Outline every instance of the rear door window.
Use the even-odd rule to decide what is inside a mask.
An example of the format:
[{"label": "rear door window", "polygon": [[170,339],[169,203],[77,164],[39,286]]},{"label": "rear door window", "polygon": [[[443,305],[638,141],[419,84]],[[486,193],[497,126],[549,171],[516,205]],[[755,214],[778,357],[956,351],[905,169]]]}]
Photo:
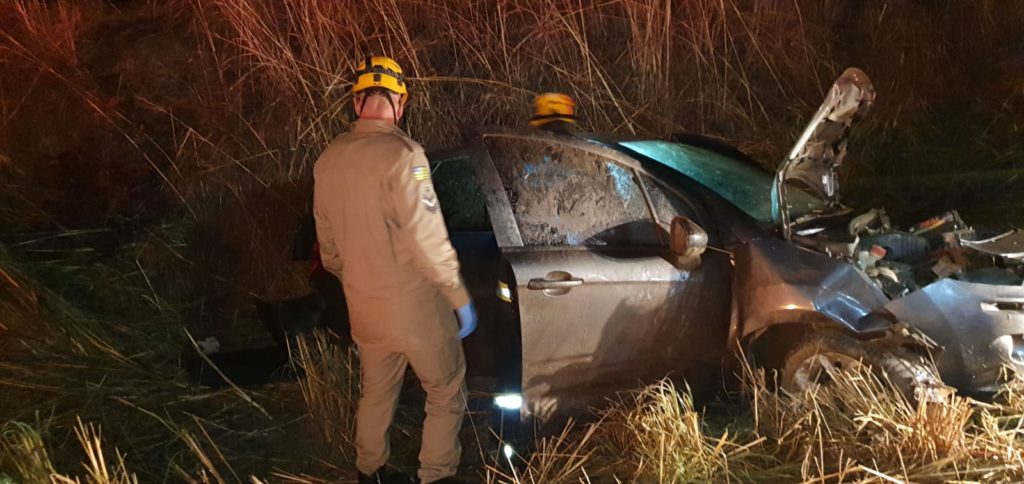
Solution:
[{"label": "rear door window", "polygon": [[485,142],[506,192],[524,244],[530,246],[657,246],[660,240],[634,170],[592,152],[543,140],[488,136]]},{"label": "rear door window", "polygon": [[446,226],[450,232],[465,232],[490,231],[491,227],[482,190],[467,156],[439,161],[431,161],[431,178],[439,201]]}]

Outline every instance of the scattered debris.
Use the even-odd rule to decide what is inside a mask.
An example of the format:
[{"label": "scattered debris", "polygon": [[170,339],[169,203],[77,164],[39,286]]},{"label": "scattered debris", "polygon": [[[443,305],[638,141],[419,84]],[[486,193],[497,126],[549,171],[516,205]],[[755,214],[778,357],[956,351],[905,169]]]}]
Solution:
[{"label": "scattered debris", "polygon": [[[863,214],[852,218],[844,231],[824,229],[816,232],[814,237],[800,237],[795,240],[810,248],[820,250],[836,258],[847,260],[863,271],[892,299],[904,296],[938,280],[949,278],[975,283],[1001,285],[1022,285],[1024,277],[1024,232],[1015,230],[988,237],[985,230],[972,228],[964,222],[956,211],[951,211],[916,224],[906,230],[894,229],[883,209],[873,209]],[[854,251],[821,250],[843,244],[852,244]]]},{"label": "scattered debris", "polygon": [[216,337],[211,336],[206,338],[202,340],[197,341],[197,345],[200,351],[205,355],[210,355],[219,352],[221,348],[221,344]]}]

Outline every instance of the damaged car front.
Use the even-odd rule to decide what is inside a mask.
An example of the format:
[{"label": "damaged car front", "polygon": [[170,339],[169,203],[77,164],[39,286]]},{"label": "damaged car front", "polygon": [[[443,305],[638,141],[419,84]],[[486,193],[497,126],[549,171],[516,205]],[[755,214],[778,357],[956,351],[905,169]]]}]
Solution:
[{"label": "damaged car front", "polygon": [[[793,310],[807,310],[839,323],[865,345],[875,345],[907,362],[909,353],[932,357],[943,382],[967,393],[989,393],[997,390],[1009,371],[1024,371],[1024,234],[1018,230],[1003,232],[971,227],[954,210],[902,230],[893,226],[883,208],[857,214],[841,203],[837,177],[851,128],[867,111],[876,97],[866,73],[851,67],[837,81],[776,174],[772,190],[773,216],[784,241],[754,241],[741,257],[746,258],[746,277],[740,277],[749,296],[741,304],[746,312],[744,334],[755,335],[784,320],[793,320]],[[809,367],[823,360],[811,351],[786,356],[782,371],[783,383],[798,387],[808,383]],[[911,356],[907,384],[919,386],[928,376]],[[815,210],[805,210],[807,193],[821,205]],[[875,340],[892,343],[878,346]]]}]

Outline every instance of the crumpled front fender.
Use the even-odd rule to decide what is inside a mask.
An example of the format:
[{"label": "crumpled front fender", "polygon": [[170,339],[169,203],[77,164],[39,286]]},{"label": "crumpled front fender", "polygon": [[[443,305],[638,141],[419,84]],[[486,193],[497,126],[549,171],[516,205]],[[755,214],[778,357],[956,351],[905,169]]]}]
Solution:
[{"label": "crumpled front fender", "polygon": [[818,322],[833,321],[856,333],[876,331],[879,319],[866,316],[885,312],[884,305],[889,301],[877,286],[865,275],[850,264],[778,239],[756,239],[736,251],[739,316],[742,323],[741,337],[749,336],[775,324],[814,321]]}]

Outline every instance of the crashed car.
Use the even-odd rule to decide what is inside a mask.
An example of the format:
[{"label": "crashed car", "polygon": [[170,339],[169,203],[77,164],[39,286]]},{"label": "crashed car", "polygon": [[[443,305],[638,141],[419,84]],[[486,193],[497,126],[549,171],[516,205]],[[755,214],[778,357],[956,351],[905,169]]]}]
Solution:
[{"label": "crashed car", "polygon": [[[864,364],[886,375],[912,398],[943,382],[966,392],[992,392],[1001,385],[1005,369],[1024,370],[1024,237],[1018,232],[990,233],[967,226],[954,211],[901,231],[893,227],[883,210],[857,211],[842,204],[837,177],[850,131],[874,101],[874,89],[864,72],[850,68],[842,74],[774,176],[734,148],[697,136],[679,136],[670,141],[593,135],[565,135],[529,129],[491,129],[468,135],[466,147],[430,155],[435,190],[465,278],[480,313],[481,327],[465,341],[470,384],[488,392],[507,420],[548,422],[605,402],[610,395],[672,374],[695,389],[720,387],[728,362],[738,353],[777,371],[782,386],[795,389],[827,383],[830,368]],[[939,375],[926,363],[933,358]]]}]

